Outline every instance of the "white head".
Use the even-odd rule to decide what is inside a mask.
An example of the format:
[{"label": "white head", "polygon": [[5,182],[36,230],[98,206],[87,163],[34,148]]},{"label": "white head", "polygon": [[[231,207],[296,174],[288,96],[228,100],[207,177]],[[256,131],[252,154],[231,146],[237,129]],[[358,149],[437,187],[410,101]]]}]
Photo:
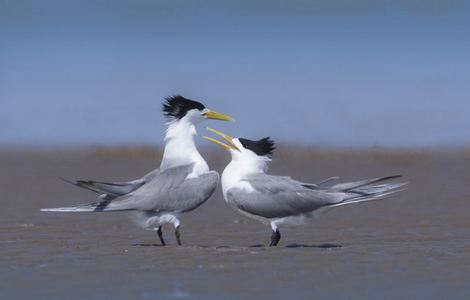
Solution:
[{"label": "white head", "polygon": [[233,120],[230,116],[210,110],[201,103],[178,95],[165,98],[166,101],[163,104],[163,114],[168,118],[167,129],[165,139],[165,148],[161,165],[161,169],[183,164],[192,163],[196,164],[195,168],[203,170],[208,169],[207,164],[197,150],[194,141],[194,135],[196,135],[196,125],[202,121],[207,119],[211,119],[227,121]]},{"label": "white head", "polygon": [[227,143],[227,144],[210,137],[204,136],[204,138],[222,147],[230,152],[232,159],[231,163],[242,165],[247,171],[256,172],[264,172],[268,169],[268,164],[271,160],[275,147],[275,143],[269,136],[256,141],[243,138],[235,138],[212,128],[207,129],[211,131],[223,138]]}]

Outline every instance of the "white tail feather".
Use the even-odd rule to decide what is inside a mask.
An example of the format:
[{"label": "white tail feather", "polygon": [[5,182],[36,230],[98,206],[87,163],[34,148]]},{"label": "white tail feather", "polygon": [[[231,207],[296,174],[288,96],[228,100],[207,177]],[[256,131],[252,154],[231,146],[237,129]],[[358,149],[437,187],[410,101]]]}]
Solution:
[{"label": "white tail feather", "polygon": [[75,207],[66,207],[52,208],[48,208],[40,209],[40,211],[45,212],[91,212],[95,211],[96,207],[83,207],[77,206]]},{"label": "white tail feather", "polygon": [[117,211],[130,210],[134,208],[124,201],[119,201],[103,200],[103,201],[86,204],[78,205],[69,207],[49,208],[41,209],[41,211],[46,212],[94,212],[113,211]]}]

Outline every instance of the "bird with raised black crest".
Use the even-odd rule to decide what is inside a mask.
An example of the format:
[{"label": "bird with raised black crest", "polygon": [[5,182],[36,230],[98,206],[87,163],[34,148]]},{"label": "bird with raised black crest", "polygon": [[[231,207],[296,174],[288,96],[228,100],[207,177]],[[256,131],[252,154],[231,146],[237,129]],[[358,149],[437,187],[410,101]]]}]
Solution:
[{"label": "bird with raised black crest", "polygon": [[218,172],[209,170],[209,166],[197,150],[194,140],[197,124],[207,119],[228,121],[233,120],[230,116],[208,109],[200,102],[188,99],[178,95],[165,98],[163,105],[163,113],[168,119],[163,157],[159,168],[138,179],[126,182],[76,181],[71,183],[99,194],[100,201],[88,204],[66,207],[42,209],[42,211],[57,212],[95,212],[118,211],[132,211],[134,219],[145,229],[156,230],[162,245],[166,244],[163,238],[162,226],[168,222],[174,226],[177,243],[181,246],[180,231],[180,218],[181,214],[194,210],[208,200],[218,185],[219,177]]},{"label": "bird with raised black crest", "polygon": [[231,155],[231,161],[223,171],[221,180],[224,198],[229,205],[244,215],[271,226],[272,232],[270,246],[276,246],[281,238],[279,227],[287,225],[298,225],[307,223],[310,219],[327,209],[353,203],[382,199],[400,190],[406,183],[388,183],[376,184],[383,181],[400,177],[401,176],[389,176],[347,183],[331,184],[338,177],[333,177],[318,183],[307,183],[295,180],[290,177],[270,175],[266,174],[275,146],[273,141],[268,137],[255,141],[243,138],[235,138],[215,129],[207,128],[211,131],[223,138],[227,144],[211,137],[203,136],[207,140],[211,141],[229,151]]}]

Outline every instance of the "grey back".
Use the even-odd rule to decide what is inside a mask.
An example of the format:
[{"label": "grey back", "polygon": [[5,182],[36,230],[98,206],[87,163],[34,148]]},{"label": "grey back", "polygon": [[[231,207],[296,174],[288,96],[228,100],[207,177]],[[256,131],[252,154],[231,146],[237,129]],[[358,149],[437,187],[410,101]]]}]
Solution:
[{"label": "grey back", "polygon": [[316,189],[314,185],[310,185],[294,180],[289,177],[274,176],[265,174],[256,174],[243,178],[254,188],[254,192],[250,192],[237,188],[232,188],[227,191],[227,202],[236,208],[251,214],[267,218],[279,218],[298,215],[310,212],[321,207],[341,202],[344,197],[344,193],[320,189]]},{"label": "grey back", "polygon": [[219,176],[217,172],[211,171],[196,178],[186,179],[193,169],[193,164],[161,170],[156,174],[154,173],[148,182],[129,194],[117,198],[109,204],[109,209],[133,209],[145,211],[168,212],[185,212],[193,210],[205,202],[211,196],[218,184]]}]

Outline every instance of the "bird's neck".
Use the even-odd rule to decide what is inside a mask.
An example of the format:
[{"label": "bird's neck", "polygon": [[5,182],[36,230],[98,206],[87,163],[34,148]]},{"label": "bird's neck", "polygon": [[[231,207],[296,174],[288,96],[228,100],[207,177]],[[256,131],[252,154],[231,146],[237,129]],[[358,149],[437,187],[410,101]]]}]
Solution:
[{"label": "bird's neck", "polygon": [[194,168],[190,176],[197,176],[202,173],[207,172],[209,169],[207,164],[198,151],[195,144],[194,137],[197,134],[196,129],[194,124],[184,119],[170,122],[168,125],[165,138],[165,147],[160,168],[165,169],[181,165],[194,164]]},{"label": "bird's neck", "polygon": [[268,160],[258,159],[232,159],[223,172],[221,180],[223,192],[225,196],[227,190],[234,187],[240,188],[248,191],[251,189],[251,185],[248,182],[244,181],[248,176],[256,174],[262,174],[266,172],[268,168]]}]

